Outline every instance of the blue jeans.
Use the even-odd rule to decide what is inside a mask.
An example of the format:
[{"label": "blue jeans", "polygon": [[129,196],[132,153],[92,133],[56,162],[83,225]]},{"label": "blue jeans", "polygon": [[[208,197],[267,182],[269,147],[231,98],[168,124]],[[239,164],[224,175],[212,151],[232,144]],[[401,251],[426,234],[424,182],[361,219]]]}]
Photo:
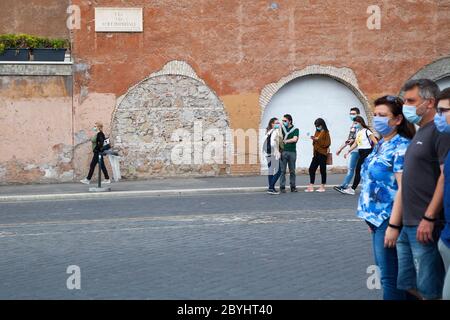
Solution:
[{"label": "blue jeans", "polygon": [[288,151],[284,151],[282,152],[281,161],[281,170],[280,185],[280,189],[285,189],[286,181],[286,171],[287,167],[289,167],[290,179],[290,187],[295,189],[296,185],[296,165],[297,153],[295,152]]},{"label": "blue jeans", "polygon": [[437,246],[440,231],[439,227],[435,226],[434,242],[423,244],[418,242],[416,237],[418,226],[404,226],[397,241],[397,247],[399,270],[397,283],[398,289],[409,290],[417,290],[420,295],[427,300],[436,299],[440,299],[442,295],[445,273],[444,265]]},{"label": "blue jeans", "polygon": [[275,185],[281,175],[281,161],[277,160],[272,156],[273,157],[268,157],[268,166],[269,172],[268,176],[269,190],[273,190],[275,189]]},{"label": "blue jeans", "polygon": [[383,300],[406,300],[407,298],[406,292],[397,288],[398,263],[397,252],[396,248],[385,248],[384,243],[385,235],[389,220],[385,220],[378,228],[369,222],[367,222],[372,231],[372,237],[373,251],[376,265],[380,268],[381,274],[381,283],[383,290]]},{"label": "blue jeans", "polygon": [[352,180],[353,179],[356,167],[359,157],[359,152],[357,151],[353,151],[350,155],[348,162],[348,167],[347,174],[341,186],[343,189],[348,188],[348,187]]},{"label": "blue jeans", "polygon": [[443,290],[443,300],[450,300],[450,247],[447,246],[442,240],[439,240],[438,247],[442,257],[444,264],[446,273]]}]

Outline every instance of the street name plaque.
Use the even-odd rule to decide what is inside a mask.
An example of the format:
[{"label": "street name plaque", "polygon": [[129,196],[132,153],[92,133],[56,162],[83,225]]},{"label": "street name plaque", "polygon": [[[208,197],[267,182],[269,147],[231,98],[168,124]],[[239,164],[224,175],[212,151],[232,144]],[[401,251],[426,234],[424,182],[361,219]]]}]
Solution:
[{"label": "street name plaque", "polygon": [[95,32],[143,32],[143,8],[119,8],[103,7],[95,8]]}]

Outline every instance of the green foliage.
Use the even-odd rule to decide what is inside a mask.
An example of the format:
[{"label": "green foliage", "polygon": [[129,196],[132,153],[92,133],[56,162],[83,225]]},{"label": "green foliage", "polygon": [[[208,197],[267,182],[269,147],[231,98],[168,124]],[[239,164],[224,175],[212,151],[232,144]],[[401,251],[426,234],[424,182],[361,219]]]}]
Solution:
[{"label": "green foliage", "polygon": [[0,54],[4,52],[6,48],[7,49],[38,49],[42,48],[63,49],[68,49],[70,46],[69,40],[65,39],[57,38],[51,38],[41,37],[24,34],[4,34],[0,36]]}]

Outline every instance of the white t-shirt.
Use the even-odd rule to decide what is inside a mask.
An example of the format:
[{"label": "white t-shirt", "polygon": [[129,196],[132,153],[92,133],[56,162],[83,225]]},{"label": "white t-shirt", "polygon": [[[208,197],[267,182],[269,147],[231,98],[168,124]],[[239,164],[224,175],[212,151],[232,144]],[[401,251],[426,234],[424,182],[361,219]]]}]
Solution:
[{"label": "white t-shirt", "polygon": [[371,131],[371,130],[363,128],[358,132],[356,138],[356,142],[359,150],[360,149],[372,149],[371,141],[369,137],[373,134]]}]

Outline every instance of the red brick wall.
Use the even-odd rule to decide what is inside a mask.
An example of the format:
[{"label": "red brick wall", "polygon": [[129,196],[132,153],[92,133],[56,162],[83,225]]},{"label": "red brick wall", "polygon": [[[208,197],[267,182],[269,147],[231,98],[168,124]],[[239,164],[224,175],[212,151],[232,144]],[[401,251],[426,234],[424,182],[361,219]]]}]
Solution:
[{"label": "red brick wall", "polygon": [[5,33],[24,33],[36,35],[55,37],[62,37],[67,38],[69,33],[66,27],[66,21],[67,17],[66,10],[71,0],[0,0],[0,34]]},{"label": "red brick wall", "polygon": [[[439,58],[450,54],[450,1],[426,1],[407,2],[402,0],[386,1],[358,1],[292,0],[278,1],[279,10],[270,9],[270,1],[225,0],[201,0],[127,1],[128,6],[144,7],[144,33],[132,34],[103,34],[94,32],[94,1],[73,0],[82,7],[82,29],[76,32],[76,57],[91,64],[89,87],[90,91],[123,94],[130,86],[161,67],[170,60],[184,60],[193,66],[197,73],[221,96],[260,92],[264,85],[276,81],[293,71],[312,64],[332,65],[338,67],[349,67],[355,72],[362,90],[370,97],[387,92],[398,92],[401,84],[423,66]],[[371,31],[366,27],[367,7],[373,4],[379,4],[382,11],[382,29]],[[97,0],[96,6],[123,6],[123,0]]]},{"label": "red brick wall", "polygon": [[[259,128],[261,111],[259,101],[261,91],[267,84],[275,82],[297,70],[316,64],[326,66],[347,67],[353,70],[363,93],[371,100],[382,94],[398,93],[403,83],[424,66],[440,58],[450,55],[450,1],[352,0],[329,1],[323,0],[278,0],[278,9],[271,9],[271,1],[261,0],[156,0],[152,1],[136,0],[127,1],[126,5],[121,0],[73,0],[81,9],[82,20],[81,29],[75,32],[75,55],[77,62],[89,68],[75,75],[75,94],[84,96],[88,93],[123,95],[130,87],[173,60],[183,60],[190,64],[196,72],[218,95],[223,102],[229,118],[231,128]],[[144,33],[95,33],[94,9],[100,7],[127,6],[144,8]],[[382,13],[381,30],[371,30],[367,29],[368,9],[369,5],[380,5]],[[258,166],[235,167],[233,173],[258,172]]]}]

